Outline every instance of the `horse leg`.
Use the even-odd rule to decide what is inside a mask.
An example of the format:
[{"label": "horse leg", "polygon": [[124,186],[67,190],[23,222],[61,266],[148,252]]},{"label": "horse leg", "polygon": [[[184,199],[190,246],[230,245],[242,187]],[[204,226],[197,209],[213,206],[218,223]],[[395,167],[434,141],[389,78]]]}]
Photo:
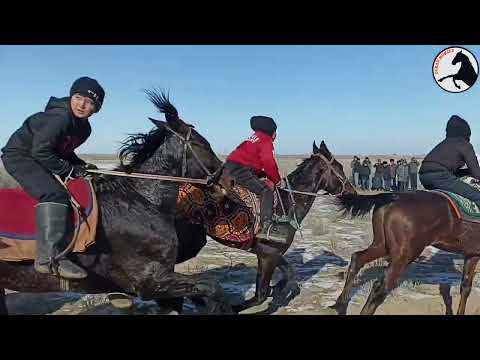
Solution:
[{"label": "horse leg", "polygon": [[457,315],[464,315],[466,307],[467,300],[470,293],[473,280],[475,273],[475,269],[477,264],[480,259],[480,257],[476,256],[474,257],[470,257],[465,259],[463,269],[463,273],[461,285],[461,297],[457,313]]},{"label": "horse leg", "polygon": [[337,299],[335,304],[330,307],[335,309],[339,315],[346,315],[348,305],[351,299],[351,291],[353,287],[355,278],[358,273],[363,267],[366,264],[374,260],[386,256],[386,250],[383,244],[380,246],[371,247],[365,250],[356,252],[352,255],[346,278],[345,284],[342,292]]},{"label": "horse leg", "polygon": [[449,78],[451,78],[455,76],[457,74],[451,74],[453,75],[449,75],[442,78],[438,79],[439,82],[441,82],[446,79]]},{"label": "horse leg", "polygon": [[278,263],[278,268],[281,272],[283,277],[272,289],[271,295],[273,296],[272,303],[276,304],[278,307],[288,303],[292,299],[300,293],[300,288],[298,284],[295,279],[295,272],[293,268],[283,255]]},{"label": "horse leg", "polygon": [[344,287],[335,304],[331,308],[335,309],[339,315],[346,315],[348,305],[351,299],[351,293],[356,275],[362,269],[364,265],[376,259],[384,257],[387,255],[385,234],[384,227],[384,221],[385,213],[383,209],[381,209],[374,214],[372,219],[373,233],[374,231],[373,241],[369,248],[356,252],[352,255],[346,278]]},{"label": "horse leg", "polygon": [[382,304],[388,295],[392,290],[395,286],[398,279],[403,272],[407,266],[409,262],[404,259],[396,258],[397,259],[392,259],[392,263],[388,267],[385,272],[385,276],[380,280],[376,280],[374,284],[367,300],[362,310],[361,311],[361,315],[373,315],[378,307]]},{"label": "horse leg", "polygon": [[143,300],[152,300],[159,301],[160,305],[165,304],[165,301],[174,302],[183,297],[205,297],[207,305],[207,311],[210,313],[231,313],[231,308],[224,294],[223,289],[218,281],[214,279],[209,279],[199,275],[186,275],[174,272],[173,267],[168,267],[156,261],[152,261],[143,257],[139,257],[123,263],[123,269],[128,276],[132,285],[136,290],[137,295]]},{"label": "horse leg", "polygon": [[210,279],[197,275],[186,275],[172,272],[167,273],[163,272],[155,274],[153,287],[148,286],[142,290],[141,297],[163,301],[159,304],[165,304],[164,300],[170,300],[171,305],[173,301],[173,309],[178,312],[182,312],[184,297],[205,298],[208,313],[231,313],[232,310],[226,298],[222,287],[216,280]]},{"label": "horse leg", "polygon": [[446,309],[446,315],[453,315],[452,302],[452,298],[450,294],[451,286],[448,284],[440,284],[439,287],[440,293],[443,299]]},{"label": "horse leg", "polygon": [[456,83],[456,79],[457,80],[455,76],[453,77],[452,78],[453,82],[455,87],[459,89],[462,88]]},{"label": "horse leg", "polygon": [[252,252],[257,254],[258,264],[255,296],[238,305],[233,306],[234,311],[239,312],[251,307],[262,304],[268,297],[270,290],[270,282],[274,271],[282,257],[282,253],[280,250],[259,241],[252,249]]},{"label": "horse leg", "polygon": [[293,268],[284,256],[282,256],[279,261],[277,268],[279,269],[282,274],[282,278],[276,285],[272,287],[272,291],[271,296],[275,296],[282,293],[287,287],[290,288],[291,286],[298,285],[295,280],[295,272]]},{"label": "horse leg", "polygon": [[0,315],[8,315],[8,311],[6,305],[5,293],[5,289],[2,287],[0,290]]}]

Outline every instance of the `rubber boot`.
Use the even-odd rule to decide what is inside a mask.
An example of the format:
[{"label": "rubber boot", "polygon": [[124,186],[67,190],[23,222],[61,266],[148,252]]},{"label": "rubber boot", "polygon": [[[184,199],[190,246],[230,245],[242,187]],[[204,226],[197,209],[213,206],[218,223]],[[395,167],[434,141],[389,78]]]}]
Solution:
[{"label": "rubber boot", "polygon": [[[36,215],[37,239],[37,257],[33,266],[37,272],[45,274],[56,274],[53,268],[52,258],[59,253],[59,248],[63,245],[70,234],[68,225],[70,212],[69,206],[58,203],[49,202],[38,204],[35,209]],[[58,259],[57,266],[58,275],[67,279],[80,279],[88,277],[86,271],[66,258]]]}]

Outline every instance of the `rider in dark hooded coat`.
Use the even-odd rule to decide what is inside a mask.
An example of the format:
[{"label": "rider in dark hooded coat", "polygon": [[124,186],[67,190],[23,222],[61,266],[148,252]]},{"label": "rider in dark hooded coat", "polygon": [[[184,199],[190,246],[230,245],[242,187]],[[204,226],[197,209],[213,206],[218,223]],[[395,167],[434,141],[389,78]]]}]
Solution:
[{"label": "rider in dark hooded coat", "polygon": [[[471,131],[470,127],[466,121],[457,115],[453,115],[448,121],[446,129],[446,138],[441,142],[425,157],[419,171],[420,180],[423,186],[427,189],[439,189],[449,191],[458,194],[471,200],[480,206],[480,192],[460,180],[461,176],[467,174],[480,181],[480,167],[473,147],[470,141]],[[464,165],[467,165],[468,171],[461,169]]]},{"label": "rider in dark hooded coat", "polygon": [[88,165],[75,154],[74,150],[87,140],[91,133],[88,117],[100,110],[105,94],[103,89],[96,80],[86,77],[78,78],[72,85],[69,97],[59,98],[51,97],[46,106],[45,111],[34,114],[27,118],[19,128],[13,133],[2,151],[2,160],[6,170],[30,196],[39,202],[35,209],[36,223],[37,257],[34,264],[35,271],[46,274],[57,273],[62,277],[72,279],[86,278],[87,272],[65,257],[54,262],[53,258],[59,253],[72,233],[72,227],[69,223],[70,215],[70,196],[65,189],[53,175],[57,175],[63,179],[81,177],[87,175],[86,168],[95,166]]}]

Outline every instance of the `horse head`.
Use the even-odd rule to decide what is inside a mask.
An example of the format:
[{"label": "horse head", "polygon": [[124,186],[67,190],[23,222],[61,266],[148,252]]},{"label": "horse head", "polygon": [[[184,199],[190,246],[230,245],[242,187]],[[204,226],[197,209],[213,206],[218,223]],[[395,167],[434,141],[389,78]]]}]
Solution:
[{"label": "horse head", "polygon": [[332,154],[323,140],[321,143],[319,148],[314,140],[313,147],[313,153],[311,156],[311,178],[314,188],[314,193],[320,190],[324,190],[333,195],[338,195],[346,193],[357,193],[345,175],[342,164],[336,160]]},{"label": "horse head", "polygon": [[450,64],[455,65],[460,62],[461,63],[463,64],[465,62],[470,63],[470,61],[468,57],[460,50],[455,56]]},{"label": "horse head", "polygon": [[130,171],[146,172],[160,174],[174,175],[193,178],[204,178],[212,174],[223,164],[212,149],[209,142],[191,125],[185,122],[179,117],[178,112],[165,93],[154,89],[145,91],[148,98],[155,106],[159,112],[164,114],[166,122],[150,118],[148,119],[157,127],[146,134],[133,134],[124,143],[120,153],[122,164],[128,157],[129,161],[128,167]]}]

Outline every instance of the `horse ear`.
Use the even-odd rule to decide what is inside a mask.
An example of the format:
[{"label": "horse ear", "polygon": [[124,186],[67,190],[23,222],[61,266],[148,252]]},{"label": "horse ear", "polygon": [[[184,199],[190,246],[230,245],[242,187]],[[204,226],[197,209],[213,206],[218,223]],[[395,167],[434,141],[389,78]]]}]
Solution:
[{"label": "horse ear", "polygon": [[330,155],[330,152],[327,147],[324,141],[322,139],[322,141],[320,145],[320,151],[328,155]]},{"label": "horse ear", "polygon": [[313,154],[317,154],[321,151],[320,150],[317,146],[315,141],[314,140],[313,147]]},{"label": "horse ear", "polygon": [[182,133],[186,131],[189,127],[193,128],[193,125],[191,125],[183,121],[178,115],[166,113],[165,115],[166,121],[166,122],[170,128],[180,133]]},{"label": "horse ear", "polygon": [[153,124],[159,128],[163,128],[165,126],[165,122],[151,118],[149,116],[149,119]]}]

